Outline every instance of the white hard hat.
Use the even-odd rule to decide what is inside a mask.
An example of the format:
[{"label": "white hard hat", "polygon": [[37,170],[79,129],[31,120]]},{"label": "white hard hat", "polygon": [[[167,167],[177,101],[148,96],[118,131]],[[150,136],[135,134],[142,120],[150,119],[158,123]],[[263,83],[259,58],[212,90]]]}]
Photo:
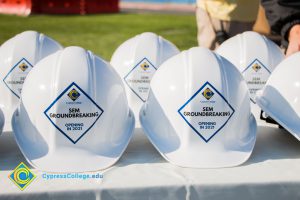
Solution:
[{"label": "white hard hat", "polygon": [[60,44],[48,37],[43,34],[38,33],[34,31],[26,31],[15,36],[4,43],[0,48],[0,67],[1,65],[0,76],[1,81],[0,88],[1,95],[0,98],[0,106],[4,113],[6,119],[6,123],[4,129],[6,131],[11,131],[11,119],[12,115],[16,108],[19,101],[23,83],[27,75],[32,68],[38,61],[47,56],[61,49],[62,48]]},{"label": "white hard hat", "polygon": [[51,171],[62,172],[71,171],[75,172],[88,171],[92,171],[106,168],[114,164],[120,157],[127,146],[134,130],[134,116],[132,112],[129,108],[123,84],[120,78],[113,68],[107,62],[96,56],[91,52],[78,47],[69,47],[57,52],[40,61],[32,70],[26,79],[21,96],[21,102],[12,119],[12,124],[16,140],[21,150],[28,161],[35,167],[44,171]]},{"label": "white hard hat", "polygon": [[243,75],[247,83],[249,88],[251,101],[255,104],[255,95],[258,90],[262,89],[269,77],[272,72],[279,63],[284,59],[284,55],[280,49],[275,43],[268,39],[264,36],[252,31],[248,31],[241,34],[239,34],[229,39],[220,45],[216,52],[227,59],[235,65]]},{"label": "white hard hat", "polygon": [[300,70],[299,66],[300,60],[300,51],[290,56],[281,62],[271,75],[264,88],[257,92],[256,101],[263,111],[272,118],[283,127],[299,140],[300,140],[300,112],[299,93],[300,83],[299,76]]},{"label": "white hard hat", "polygon": [[[132,109],[135,115],[137,120],[139,112],[142,105],[147,99],[150,86],[150,82],[154,74],[160,65],[166,60],[174,55],[180,53],[176,46],[167,40],[153,33],[147,32],[136,36],[126,41],[117,48],[113,55],[111,59],[111,63],[121,77],[125,85],[127,97],[129,102],[129,105]],[[136,126],[140,126],[138,120]]]},{"label": "white hard hat", "polygon": [[143,129],[150,140],[162,155],[170,162],[178,166],[200,168],[209,168],[226,167],[238,165],[246,161],[249,157],[255,144],[256,136],[256,121],[250,111],[250,100],[247,86],[239,71],[228,61],[208,50],[202,47],[196,47],[175,56],[167,61],[158,69],[151,82],[151,87],[148,100],[143,106],[140,113],[140,119]]}]

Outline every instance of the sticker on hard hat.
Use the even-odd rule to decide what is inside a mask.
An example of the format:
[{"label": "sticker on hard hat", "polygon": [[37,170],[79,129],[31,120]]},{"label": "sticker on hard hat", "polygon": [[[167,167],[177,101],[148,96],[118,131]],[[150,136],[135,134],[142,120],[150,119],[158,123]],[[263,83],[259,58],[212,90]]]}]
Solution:
[{"label": "sticker on hard hat", "polygon": [[15,64],[4,78],[3,80],[8,89],[16,96],[19,98],[20,98],[21,93],[23,84],[26,77],[28,73],[29,73],[33,66],[32,67],[31,63],[24,58],[23,58],[16,64]]},{"label": "sticker on hard hat", "polygon": [[78,142],[93,126],[104,112],[102,108],[93,101],[91,97],[84,92],[77,84],[73,82],[73,83],[68,86],[53,102],[44,112],[46,116],[55,127],[74,144]]},{"label": "sticker on hard hat", "polygon": [[148,97],[149,90],[150,86],[150,82],[156,70],[156,69],[152,63],[146,58],[144,58],[136,65],[133,68],[124,78],[125,82],[135,95],[137,95],[144,103]]},{"label": "sticker on hard hat", "polygon": [[207,82],[178,110],[178,111],[181,116],[184,120],[192,129],[196,133],[206,142],[209,142],[226,124],[234,113],[235,112],[233,108],[224,97],[213,85]]},{"label": "sticker on hard hat", "polygon": [[266,83],[271,73],[268,69],[268,68],[264,66],[262,62],[261,62],[257,59],[251,62],[251,63],[242,73],[247,83],[249,90],[250,94],[250,98],[253,103],[257,103],[255,101],[256,92],[261,89],[263,88],[263,87]]}]

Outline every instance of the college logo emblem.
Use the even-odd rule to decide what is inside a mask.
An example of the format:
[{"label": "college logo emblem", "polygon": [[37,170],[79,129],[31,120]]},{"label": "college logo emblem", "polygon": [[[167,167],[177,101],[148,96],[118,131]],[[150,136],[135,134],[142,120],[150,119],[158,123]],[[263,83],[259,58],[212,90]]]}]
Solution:
[{"label": "college logo emblem", "polygon": [[212,91],[208,88],[207,88],[203,91],[202,95],[208,100],[210,100],[214,94],[213,91]]},{"label": "college logo emblem", "polygon": [[80,94],[77,90],[73,88],[68,94],[69,98],[74,101],[77,100],[80,95]]},{"label": "college logo emblem", "polygon": [[22,72],[26,71],[27,67],[28,69],[28,64],[27,66],[24,62],[20,65],[19,66],[20,70],[24,71]]},{"label": "college logo emblem", "polygon": [[9,178],[19,189],[23,191],[36,177],[36,175],[32,173],[30,169],[22,162],[14,169],[14,170],[9,176]]},{"label": "college logo emblem", "polygon": [[149,64],[146,62],[145,62],[139,66],[145,71],[149,68]]},{"label": "college logo emblem", "polygon": [[184,105],[179,108],[178,112],[183,119],[192,130],[198,135],[207,143],[220,132],[230,119],[235,112],[233,107],[229,103],[220,91],[217,90],[213,85],[207,82],[199,88],[200,89],[187,100]]},{"label": "college logo emblem", "polygon": [[252,69],[256,72],[258,72],[261,68],[261,66],[259,64],[255,63],[252,67]]}]

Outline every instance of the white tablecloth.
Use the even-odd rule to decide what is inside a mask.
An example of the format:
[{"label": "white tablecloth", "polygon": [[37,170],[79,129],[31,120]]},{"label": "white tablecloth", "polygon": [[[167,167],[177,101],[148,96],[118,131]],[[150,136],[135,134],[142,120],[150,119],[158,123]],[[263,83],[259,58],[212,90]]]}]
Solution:
[{"label": "white tablecloth", "polygon": [[277,128],[264,126],[263,123],[259,123],[257,140],[253,154],[247,162],[241,166],[232,168],[214,169],[195,169],[181,168],[168,163],[164,160],[143,134],[142,129],[136,129],[135,134],[126,151],[118,163],[113,167],[103,172],[103,179],[93,180],[74,180],[70,179],[52,180],[44,180],[41,176],[42,172],[34,169],[33,170],[37,177],[24,191],[20,191],[7,177],[17,165],[22,161],[26,163],[25,160],[17,146],[11,133],[4,133],[0,138],[0,199],[31,199],[29,200],[58,199],[65,200],[72,199],[95,200],[135,199],[140,200],[146,199],[171,200],[194,199],[211,200],[218,199],[222,200],[227,199],[241,199],[245,200],[252,199],[270,199],[274,200],[279,199],[300,199],[300,142],[285,131]]}]

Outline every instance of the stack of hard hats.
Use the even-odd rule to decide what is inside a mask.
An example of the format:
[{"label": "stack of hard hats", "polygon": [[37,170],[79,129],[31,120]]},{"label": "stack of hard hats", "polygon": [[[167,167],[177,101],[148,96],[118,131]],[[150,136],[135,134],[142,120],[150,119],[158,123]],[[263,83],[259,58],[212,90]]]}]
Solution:
[{"label": "stack of hard hats", "polygon": [[[110,65],[110,64],[90,52],[78,47],[68,47],[49,56],[37,63],[32,61],[34,67],[26,79],[23,89],[21,85],[18,95],[21,99],[20,104],[13,117],[12,124],[16,140],[25,157],[34,166],[45,171],[89,171],[107,168],[117,161],[125,149],[132,135],[135,124],[134,115],[128,105],[124,86],[122,80]],[[135,105],[141,106],[141,102],[136,102],[136,97],[146,101],[148,95],[149,83],[154,73],[162,62],[175,54],[179,53],[178,49],[168,41],[152,33],[144,33],[125,42],[115,53],[111,63],[116,63],[119,74],[124,70],[128,74],[124,80],[138,95],[133,98],[130,104],[138,115],[139,109]],[[143,78],[146,82],[140,85],[132,82]],[[35,104],[30,100],[35,96]],[[121,63],[130,64],[130,66],[121,65]],[[125,49],[133,46],[133,49]],[[130,95],[127,87],[127,95]],[[144,90],[139,91],[134,88]],[[40,45],[31,45],[35,47]]]},{"label": "stack of hard hats", "polygon": [[[290,71],[297,71],[296,66],[291,64],[296,60],[300,60],[300,53],[281,63],[276,70],[275,66],[283,59],[283,54],[275,44],[257,33],[247,32],[229,39],[215,53],[205,48],[197,47],[181,52],[169,41],[153,33],[143,33],[124,42],[114,53],[110,64],[91,52],[79,47],[68,47],[64,49],[55,41],[39,33],[29,31],[18,35],[4,43],[0,49],[0,75],[3,80],[0,89],[3,93],[0,97],[0,106],[4,113],[0,112],[0,131],[6,118],[5,129],[9,130],[11,122],[15,138],[26,159],[35,167],[44,171],[67,172],[76,172],[100,170],[112,166],[121,157],[131,138],[135,127],[141,126],[149,139],[166,160],[183,167],[208,168],[235,166],[245,162],[251,154],[255,143],[257,126],[251,110],[250,98],[254,104],[257,90],[264,88],[256,99],[259,106],[268,114],[289,130],[299,139],[300,132],[295,124],[299,121],[297,95],[292,89],[299,86],[295,73],[290,75]],[[286,105],[288,112],[281,114],[283,110],[279,105]],[[280,75],[292,77],[278,82]],[[291,90],[284,89],[288,85]],[[268,79],[274,69],[274,74]]]}]

